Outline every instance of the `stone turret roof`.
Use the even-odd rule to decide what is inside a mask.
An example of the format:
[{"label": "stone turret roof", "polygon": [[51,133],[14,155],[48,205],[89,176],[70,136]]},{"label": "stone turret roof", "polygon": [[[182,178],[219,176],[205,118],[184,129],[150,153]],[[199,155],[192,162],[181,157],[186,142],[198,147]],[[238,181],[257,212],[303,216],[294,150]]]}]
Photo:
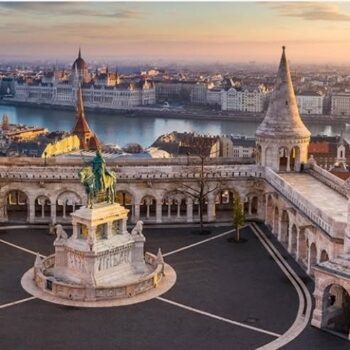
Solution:
[{"label": "stone turret roof", "polygon": [[288,63],[286,57],[284,45],[282,55],[280,62],[274,89],[270,97],[270,101],[266,115],[263,121],[258,128],[256,132],[256,136],[261,137],[284,138],[307,137],[311,135],[309,131],[305,126],[300,117],[293,87]]}]

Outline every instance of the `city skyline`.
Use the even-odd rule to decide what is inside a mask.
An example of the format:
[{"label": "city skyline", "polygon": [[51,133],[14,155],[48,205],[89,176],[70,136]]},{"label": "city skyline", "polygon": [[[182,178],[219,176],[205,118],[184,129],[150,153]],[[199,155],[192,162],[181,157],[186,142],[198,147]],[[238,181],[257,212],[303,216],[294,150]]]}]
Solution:
[{"label": "city skyline", "polygon": [[290,60],[296,63],[346,63],[350,48],[347,37],[350,31],[350,3],[310,2],[248,2],[222,2],[218,3],[172,2],[121,2],[117,3],[93,2],[54,2],[50,3],[26,2],[2,2],[0,6],[0,13],[3,19],[1,26],[2,34],[0,41],[4,59],[57,59],[72,60],[76,54],[77,48],[81,46],[86,57],[90,60],[131,58],[140,60],[161,59],[167,60],[208,62],[212,61],[233,62],[255,61],[260,63],[276,63],[276,53],[284,43],[288,48]]}]

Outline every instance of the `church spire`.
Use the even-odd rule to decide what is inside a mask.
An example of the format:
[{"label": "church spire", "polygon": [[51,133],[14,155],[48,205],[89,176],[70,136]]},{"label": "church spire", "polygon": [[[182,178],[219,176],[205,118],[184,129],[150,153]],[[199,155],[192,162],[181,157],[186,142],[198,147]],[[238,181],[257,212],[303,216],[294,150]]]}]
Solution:
[{"label": "church spire", "polygon": [[95,149],[99,146],[99,142],[95,134],[91,130],[85,117],[82,92],[81,86],[77,89],[76,104],[76,122],[74,127],[71,133],[78,136],[80,140],[80,147],[83,149]]},{"label": "church spire", "polygon": [[81,49],[79,46],[78,57],[79,58],[81,58]]}]

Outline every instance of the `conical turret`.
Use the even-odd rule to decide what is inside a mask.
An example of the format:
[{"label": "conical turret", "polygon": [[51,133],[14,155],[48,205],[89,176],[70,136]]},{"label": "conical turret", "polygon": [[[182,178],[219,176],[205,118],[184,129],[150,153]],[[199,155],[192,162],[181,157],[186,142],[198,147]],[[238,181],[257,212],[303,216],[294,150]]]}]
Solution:
[{"label": "conical turret", "polygon": [[282,48],[282,54],[277,75],[275,86],[270,98],[268,109],[265,118],[256,131],[256,136],[285,137],[310,137],[310,132],[305,126],[300,117],[291,78],[289,67],[287,60],[284,45]]},{"label": "conical turret", "polygon": [[310,140],[310,132],[306,127],[300,117],[297,104],[285,51],[285,47],[283,45],[282,53],[274,89],[271,94],[268,108],[265,118],[256,131],[257,161],[259,165],[270,167],[276,171],[298,171],[302,168],[302,164],[307,162],[308,145]]}]

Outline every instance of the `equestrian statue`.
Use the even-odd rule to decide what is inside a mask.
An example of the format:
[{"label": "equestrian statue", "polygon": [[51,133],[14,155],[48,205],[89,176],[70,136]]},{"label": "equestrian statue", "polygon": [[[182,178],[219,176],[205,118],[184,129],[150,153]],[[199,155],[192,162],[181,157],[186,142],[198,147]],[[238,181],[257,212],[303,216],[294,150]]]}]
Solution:
[{"label": "equestrian statue", "polygon": [[80,170],[79,175],[81,183],[84,185],[85,189],[88,199],[88,207],[92,208],[93,204],[97,203],[102,202],[114,203],[115,199],[116,173],[107,169],[106,167],[106,163],[100,151],[101,150],[97,150],[94,159]]}]

